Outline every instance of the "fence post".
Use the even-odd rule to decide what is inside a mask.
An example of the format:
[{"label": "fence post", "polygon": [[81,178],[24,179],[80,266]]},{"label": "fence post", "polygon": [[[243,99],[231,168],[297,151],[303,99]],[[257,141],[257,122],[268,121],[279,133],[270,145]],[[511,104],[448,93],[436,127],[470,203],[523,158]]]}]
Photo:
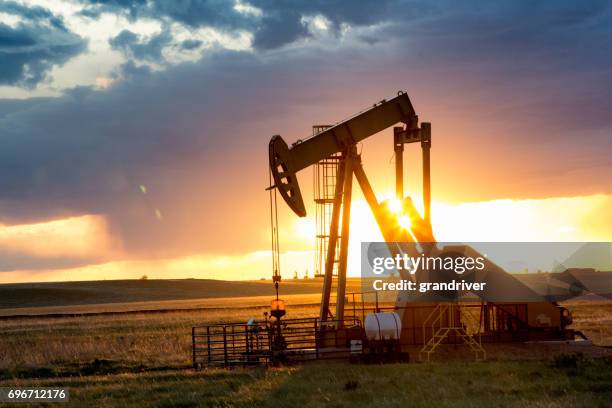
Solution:
[{"label": "fence post", "polygon": [[227,343],[227,337],[226,330],[226,326],[223,326],[223,337],[224,355],[224,366],[227,367],[228,365]]},{"label": "fence post", "polygon": [[236,351],[235,338],[236,338],[235,331],[235,325],[231,325],[231,333],[232,351],[232,356],[234,356],[236,355]]},{"label": "fence post", "polygon": [[362,322],[365,322],[365,305],[364,292],[362,292],[361,295],[361,306],[362,318]]},{"label": "fence post", "polygon": [[319,342],[318,323],[317,325],[318,320],[316,317],[314,320],[314,327],[315,333],[314,331],[315,337],[315,354],[317,361],[319,357]]},{"label": "fence post", "polygon": [[[252,352],[251,345],[249,342],[249,330],[248,325],[245,325],[245,340],[246,358],[245,363],[247,362],[250,363],[251,361],[251,354]],[[247,364],[242,364],[244,366]]]},{"label": "fence post", "polygon": [[352,294],[353,310],[353,325],[356,325],[356,318],[357,320],[356,312],[355,295],[354,291]]},{"label": "fence post", "polygon": [[339,332],[338,328],[338,324],[337,322],[336,329],[334,330],[335,338],[335,342],[334,347],[338,347],[338,332]]},{"label": "fence post", "polygon": [[208,361],[209,365],[211,362],[211,353],[210,334],[210,328],[211,327],[207,326],[207,345]]},{"label": "fence post", "polygon": [[198,370],[197,369],[196,350],[195,327],[192,327],[192,361],[194,369]]}]

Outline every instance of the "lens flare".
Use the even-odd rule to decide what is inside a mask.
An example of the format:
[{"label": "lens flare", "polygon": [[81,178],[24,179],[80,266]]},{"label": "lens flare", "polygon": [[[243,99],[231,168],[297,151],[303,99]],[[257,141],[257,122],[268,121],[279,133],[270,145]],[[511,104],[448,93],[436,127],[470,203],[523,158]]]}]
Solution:
[{"label": "lens flare", "polygon": [[400,214],[402,211],[402,205],[400,201],[396,198],[390,198],[388,201],[388,207],[390,211],[396,214]]},{"label": "lens flare", "polygon": [[401,227],[408,230],[411,228],[411,221],[409,217],[404,215],[398,218],[398,222]]}]

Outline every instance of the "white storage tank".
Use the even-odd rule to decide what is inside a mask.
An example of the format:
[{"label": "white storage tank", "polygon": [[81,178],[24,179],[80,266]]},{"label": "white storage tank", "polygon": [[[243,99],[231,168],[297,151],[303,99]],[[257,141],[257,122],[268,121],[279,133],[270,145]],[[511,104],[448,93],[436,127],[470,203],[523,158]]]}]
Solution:
[{"label": "white storage tank", "polygon": [[366,336],[368,340],[399,340],[401,332],[401,321],[399,316],[396,312],[388,313],[378,312],[380,313],[372,313],[367,315],[364,323]]}]

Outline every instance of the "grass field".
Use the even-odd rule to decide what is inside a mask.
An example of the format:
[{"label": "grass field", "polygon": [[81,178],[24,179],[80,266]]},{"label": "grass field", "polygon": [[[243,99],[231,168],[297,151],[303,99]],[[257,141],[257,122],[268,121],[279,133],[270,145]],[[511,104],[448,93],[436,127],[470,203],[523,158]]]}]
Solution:
[{"label": "grass field", "polygon": [[[234,297],[149,302],[19,308],[8,314],[76,313],[65,317],[31,316],[10,318],[0,317],[0,386],[37,385],[45,386],[62,385],[70,387],[72,402],[100,406],[335,406],[396,406],[400,405],[471,406],[606,406],[612,396],[612,367],[610,358],[597,358],[586,352],[582,356],[563,346],[541,353],[521,354],[520,349],[507,349],[489,362],[465,364],[461,362],[372,366],[342,364],[308,365],[265,370],[215,370],[196,372],[188,368],[191,360],[190,331],[192,325],[224,321],[245,321],[251,317],[260,317],[267,308],[270,296]],[[567,302],[574,315],[574,327],[585,332],[596,344],[612,346],[612,302]],[[314,316],[318,310],[319,294],[285,295],[291,317]],[[154,312],[133,312],[140,307]],[[78,315],[78,313],[99,313],[92,315]]]},{"label": "grass field", "polygon": [[[0,309],[35,307],[74,306],[140,302],[152,302],[232,297],[273,296],[274,290],[271,281],[228,281],[204,279],[186,279],[182,280],[128,280],[77,282],[5,284],[0,285]],[[320,293],[321,279],[300,280],[284,280],[282,288],[284,295]],[[359,279],[348,279],[348,290],[358,291]]]},{"label": "grass field", "polygon": [[113,406],[238,407],[387,407],[410,406],[461,407],[608,407],[612,392],[612,365],[603,361],[578,358],[567,363],[543,362],[498,362],[463,364],[458,363],[434,364],[353,365],[320,363],[276,369],[258,369],[214,370],[199,372],[188,370],[136,374],[98,375],[56,379],[32,380],[11,380],[11,386],[58,386],[69,387],[71,394],[71,405]]},{"label": "grass field", "polygon": [[[237,301],[230,307],[198,311],[181,311],[165,313],[136,313],[53,318],[41,317],[22,318],[0,321],[0,376],[5,377],[13,375],[22,376],[33,370],[40,373],[49,371],[51,375],[78,374],[83,370],[88,371],[94,360],[108,360],[103,369],[115,369],[128,371],[169,367],[177,368],[184,367],[190,363],[191,327],[196,324],[226,321],[245,321],[252,317],[260,317],[267,308],[260,303],[259,307],[251,306],[241,307],[240,302],[248,302],[248,298]],[[297,305],[308,299],[312,304],[293,307],[291,313],[293,317],[310,316],[317,312],[312,295],[296,296]]]}]

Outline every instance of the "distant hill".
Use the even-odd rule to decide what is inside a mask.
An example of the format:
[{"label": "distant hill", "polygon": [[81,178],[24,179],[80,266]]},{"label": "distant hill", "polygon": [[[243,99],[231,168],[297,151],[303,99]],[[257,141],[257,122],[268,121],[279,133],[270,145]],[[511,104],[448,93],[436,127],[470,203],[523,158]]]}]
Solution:
[{"label": "distant hill", "polygon": [[[7,284],[0,285],[0,308],[9,308],[82,305],[113,303],[214,298],[262,296],[274,296],[274,287],[270,281],[230,281],[203,279],[186,279],[184,280],[127,280],[39,283]],[[286,280],[281,283],[281,293],[285,295],[298,294],[321,293],[322,279],[311,280]],[[348,290],[353,291],[359,291],[359,280],[349,279]]]},{"label": "distant hill", "polygon": [[612,244],[608,242],[590,242],[583,245],[570,256],[562,262],[554,264],[553,272],[562,272],[569,268],[590,268],[601,271],[604,270],[609,270],[612,266]]},{"label": "distant hill", "polygon": [[[182,280],[121,280],[45,283],[0,284],[0,309],[66,306],[89,305],[198,299],[268,296],[274,296],[274,288],[271,281],[229,281],[205,279],[186,279]],[[612,298],[612,272],[603,272],[588,270],[572,270],[572,273],[544,273],[512,274],[539,294],[561,294],[565,293],[577,295],[576,288],[583,288],[588,292],[600,294],[609,299]],[[296,280],[286,279],[281,284],[281,296],[292,295],[317,294],[321,293],[322,279]],[[362,291],[359,278],[348,278],[347,283],[347,293]]]}]

